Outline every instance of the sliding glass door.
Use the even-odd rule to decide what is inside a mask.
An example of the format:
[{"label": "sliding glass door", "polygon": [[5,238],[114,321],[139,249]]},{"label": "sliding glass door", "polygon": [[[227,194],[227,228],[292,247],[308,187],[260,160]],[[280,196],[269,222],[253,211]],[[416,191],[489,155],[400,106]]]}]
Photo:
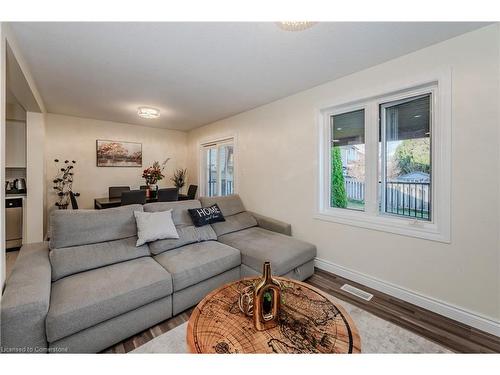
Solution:
[{"label": "sliding glass door", "polygon": [[204,159],[202,166],[202,174],[204,182],[203,189],[203,194],[207,196],[220,196],[229,195],[234,193],[234,144],[232,139],[219,142],[207,144],[202,146],[202,151]]}]

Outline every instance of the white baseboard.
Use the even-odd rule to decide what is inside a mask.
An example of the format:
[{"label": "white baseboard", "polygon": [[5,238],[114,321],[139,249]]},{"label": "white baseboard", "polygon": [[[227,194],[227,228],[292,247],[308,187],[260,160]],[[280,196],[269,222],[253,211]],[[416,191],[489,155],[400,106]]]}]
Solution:
[{"label": "white baseboard", "polygon": [[315,264],[317,268],[330,272],[363,285],[413,304],[483,331],[500,337],[500,322],[493,319],[435,299],[417,293],[398,286],[361,273],[316,257]]}]

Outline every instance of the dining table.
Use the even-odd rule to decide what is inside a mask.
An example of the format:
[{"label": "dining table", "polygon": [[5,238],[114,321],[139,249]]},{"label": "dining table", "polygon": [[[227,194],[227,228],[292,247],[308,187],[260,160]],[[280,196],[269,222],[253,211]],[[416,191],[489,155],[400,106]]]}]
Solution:
[{"label": "dining table", "polygon": [[[100,210],[101,209],[106,209],[121,206],[121,197],[104,197],[102,198],[95,198],[94,201],[94,209]],[[157,197],[150,197],[146,198],[146,203],[150,203],[158,201]],[[188,200],[188,196],[184,194],[179,194],[178,196],[178,200]]]}]

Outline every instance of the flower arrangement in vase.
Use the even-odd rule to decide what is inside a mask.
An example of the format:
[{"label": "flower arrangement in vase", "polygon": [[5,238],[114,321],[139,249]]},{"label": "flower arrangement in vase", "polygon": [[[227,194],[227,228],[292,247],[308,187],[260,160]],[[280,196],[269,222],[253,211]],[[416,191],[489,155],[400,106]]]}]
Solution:
[{"label": "flower arrangement in vase", "polygon": [[187,173],[187,169],[177,169],[174,173],[173,177],[171,179],[172,183],[173,182],[175,187],[180,191],[185,185]]},{"label": "flower arrangement in vase", "polygon": [[[149,197],[151,196],[151,186],[156,184],[165,177],[163,173],[166,165],[170,158],[168,158],[160,165],[159,161],[154,161],[152,165],[144,170],[142,176],[145,180],[147,188],[146,191],[146,196]],[[156,188],[157,191],[157,185]]]}]

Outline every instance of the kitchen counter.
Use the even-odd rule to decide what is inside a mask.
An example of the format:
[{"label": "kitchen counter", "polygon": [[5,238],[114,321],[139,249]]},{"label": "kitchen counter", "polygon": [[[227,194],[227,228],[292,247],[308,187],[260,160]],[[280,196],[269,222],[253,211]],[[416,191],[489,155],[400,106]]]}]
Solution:
[{"label": "kitchen counter", "polygon": [[27,195],[27,193],[15,193],[9,194],[11,193],[6,193],[5,196],[6,199],[21,198],[25,198]]}]

